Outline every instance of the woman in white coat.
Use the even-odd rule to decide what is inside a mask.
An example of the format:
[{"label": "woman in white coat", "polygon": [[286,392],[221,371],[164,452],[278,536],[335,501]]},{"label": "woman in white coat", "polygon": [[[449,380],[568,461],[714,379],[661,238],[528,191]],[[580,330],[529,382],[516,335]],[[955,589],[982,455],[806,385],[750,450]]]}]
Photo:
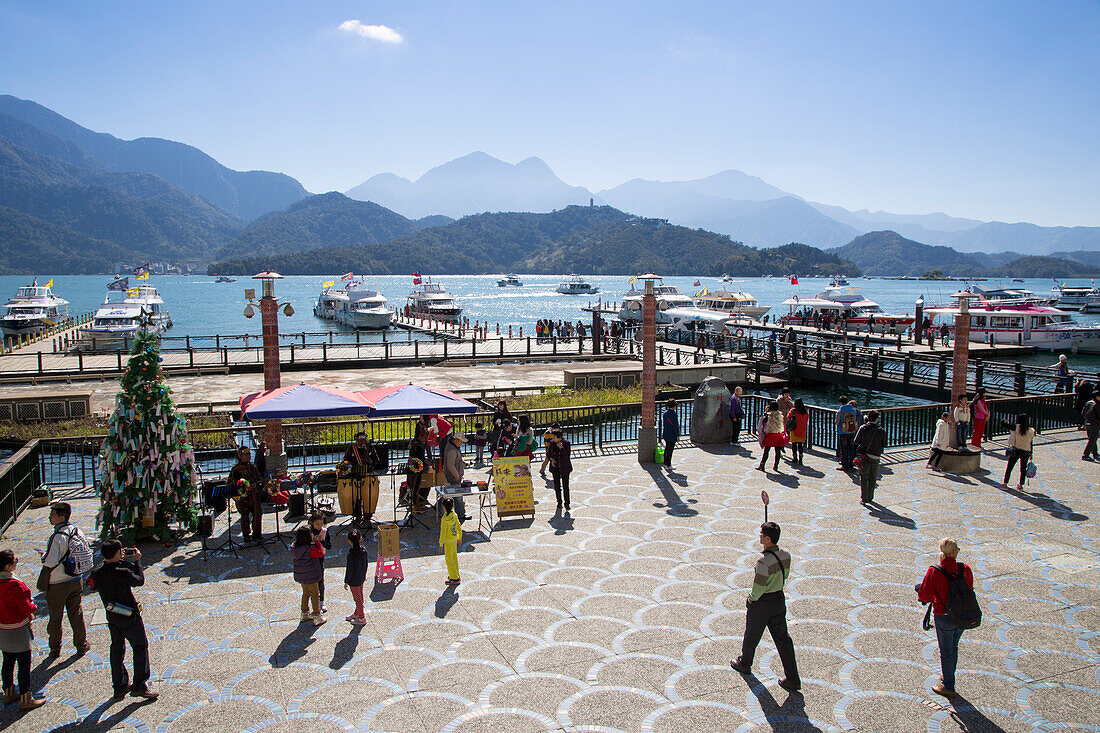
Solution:
[{"label": "woman in white coat", "polygon": [[936,425],[936,429],[934,438],[930,447],[931,454],[926,468],[939,471],[939,464],[945,452],[951,451],[951,435],[952,431],[949,413],[944,412],[941,416]]}]

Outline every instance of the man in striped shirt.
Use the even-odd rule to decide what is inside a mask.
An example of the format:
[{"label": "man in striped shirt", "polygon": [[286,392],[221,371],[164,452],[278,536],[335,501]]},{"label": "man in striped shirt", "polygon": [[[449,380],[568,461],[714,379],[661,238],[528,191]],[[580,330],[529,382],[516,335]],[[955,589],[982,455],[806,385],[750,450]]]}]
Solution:
[{"label": "man in striped shirt", "polygon": [[759,538],[764,551],[756,563],[754,580],[747,602],[746,626],[741,655],[731,662],[731,667],[742,674],[750,675],[756,649],[765,628],[769,630],[780,657],[785,677],[779,680],[779,685],[790,692],[799,691],[801,684],[794,653],[794,645],[787,628],[785,598],[782,590],[791,568],[791,555],[777,546],[780,535],[780,528],[775,522],[767,522],[761,525]]}]

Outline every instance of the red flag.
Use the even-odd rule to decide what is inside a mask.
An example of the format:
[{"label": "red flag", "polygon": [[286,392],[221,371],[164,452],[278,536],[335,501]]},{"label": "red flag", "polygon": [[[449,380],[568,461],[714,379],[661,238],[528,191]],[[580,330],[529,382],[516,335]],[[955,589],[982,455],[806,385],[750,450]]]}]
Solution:
[{"label": "red flag", "polygon": [[422,283],[421,272],[414,272],[412,275],[413,285],[417,285]]},{"label": "red flag", "polygon": [[354,276],[352,272],[348,272],[341,276],[341,281],[350,281],[354,279]]},{"label": "red flag", "polygon": [[798,285],[798,279],[797,277],[792,275],[791,277],[790,275],[790,284],[793,285]]}]

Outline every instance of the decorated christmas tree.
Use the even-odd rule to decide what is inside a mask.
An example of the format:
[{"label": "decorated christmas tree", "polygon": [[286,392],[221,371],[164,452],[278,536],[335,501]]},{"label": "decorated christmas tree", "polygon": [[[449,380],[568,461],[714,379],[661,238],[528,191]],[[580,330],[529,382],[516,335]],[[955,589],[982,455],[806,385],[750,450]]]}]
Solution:
[{"label": "decorated christmas tree", "polygon": [[197,523],[197,512],[193,501],[197,488],[197,475],[193,448],[188,441],[185,417],[177,412],[160,363],[159,340],[155,334],[143,330],[135,339],[110,421],[109,431],[101,452],[101,476],[97,489],[102,504],[97,523],[101,537],[120,536],[127,542],[142,536],[153,536],[165,541],[170,535],[170,523],[176,520],[193,530]]}]

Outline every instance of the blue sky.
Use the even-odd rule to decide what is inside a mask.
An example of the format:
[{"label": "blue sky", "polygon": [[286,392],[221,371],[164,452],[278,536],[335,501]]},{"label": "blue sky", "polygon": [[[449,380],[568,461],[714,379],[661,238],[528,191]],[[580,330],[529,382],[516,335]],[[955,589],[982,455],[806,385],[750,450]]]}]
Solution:
[{"label": "blue sky", "polygon": [[0,5],[0,92],[34,100],[90,128],[123,137],[160,136],[194,144],[232,168],[277,170],[296,176],[310,191],[344,190],[383,170],[414,178],[433,166],[477,149],[511,162],[538,155],[566,182],[599,190],[636,177],[665,180],[691,179],[734,167],[809,199],[842,206],[1060,225],[1100,225],[1100,4],[1093,2],[527,2],[416,2],[63,2],[7,0]]}]

